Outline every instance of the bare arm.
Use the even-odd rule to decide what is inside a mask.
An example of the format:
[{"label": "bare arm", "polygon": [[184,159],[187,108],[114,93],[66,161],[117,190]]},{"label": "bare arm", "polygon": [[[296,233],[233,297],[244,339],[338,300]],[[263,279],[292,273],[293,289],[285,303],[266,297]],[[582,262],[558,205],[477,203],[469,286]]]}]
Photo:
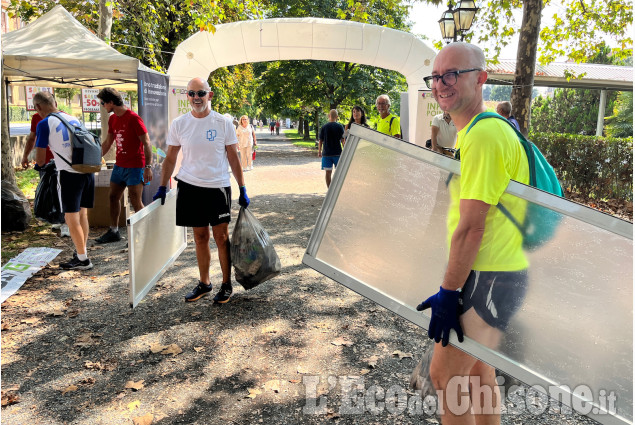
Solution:
[{"label": "bare arm", "polygon": [[42,167],[46,164],[45,159],[46,161],[46,148],[44,148],[36,147],[35,155],[35,159],[38,166]]},{"label": "bare arm", "polygon": [[226,151],[230,167],[234,176],[239,187],[244,186],[244,178],[242,169],[236,144],[226,146]]},{"label": "bare arm", "polygon": [[318,146],[318,157],[322,157],[322,150],[323,142],[320,138]]},{"label": "bare arm", "polygon": [[29,161],[28,159],[29,155],[35,146],[36,137],[36,133],[32,132],[30,132],[27,137],[22,159],[21,164],[24,169],[27,169],[29,166]]},{"label": "bare arm", "polygon": [[443,153],[442,149],[438,144],[437,140],[439,132],[439,127],[435,126],[431,126],[431,149],[438,152]]},{"label": "bare arm", "polygon": [[114,141],[114,134],[112,133],[108,133],[107,137],[103,143],[102,146],[102,157],[106,155],[110,149]]},{"label": "bare arm", "polygon": [[167,153],[165,158],[162,164],[162,168],[160,184],[162,186],[167,186],[175,167],[178,154],[181,148],[180,146],[175,146],[169,145]]},{"label": "bare arm", "polygon": [[457,227],[452,236],[448,264],[442,286],[444,289],[455,290],[463,286],[472,268],[480,247],[485,228],[485,221],[490,205],[482,201],[469,199],[460,199],[460,218]]},{"label": "bare arm", "polygon": [[[152,163],[152,148],[148,132],[143,134],[139,138],[144,148],[145,163],[146,167]],[[153,178],[152,170],[149,168],[144,168],[144,182],[150,182]]]}]

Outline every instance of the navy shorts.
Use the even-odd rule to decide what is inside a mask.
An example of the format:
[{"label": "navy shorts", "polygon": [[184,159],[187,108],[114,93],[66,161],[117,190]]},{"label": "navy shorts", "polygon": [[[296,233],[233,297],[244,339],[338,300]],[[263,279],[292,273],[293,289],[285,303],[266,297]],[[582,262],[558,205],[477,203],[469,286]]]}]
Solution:
[{"label": "navy shorts", "polygon": [[144,182],[143,179],[144,168],[129,168],[121,167],[114,165],[111,176],[110,182],[123,186],[133,186],[145,183]]},{"label": "navy shorts", "polygon": [[526,294],[528,279],[527,270],[508,272],[488,272],[471,270],[462,291],[461,295],[463,302],[463,311],[466,312],[473,307],[478,315],[488,324],[493,327],[505,331],[511,319],[523,303]]},{"label": "navy shorts", "polygon": [[94,202],[94,173],[74,173],[63,170],[59,171],[59,178],[61,193],[62,211],[65,213],[75,213],[80,211],[80,208],[93,208]]},{"label": "navy shorts", "polygon": [[223,223],[229,223],[231,217],[230,213],[231,207],[231,187],[217,188],[210,188],[195,186],[179,180],[177,187],[176,214],[176,225],[186,227],[201,227],[214,226]]},{"label": "navy shorts", "polygon": [[341,156],[323,156],[322,159],[322,170],[332,170],[335,166],[336,168],[340,157]]}]

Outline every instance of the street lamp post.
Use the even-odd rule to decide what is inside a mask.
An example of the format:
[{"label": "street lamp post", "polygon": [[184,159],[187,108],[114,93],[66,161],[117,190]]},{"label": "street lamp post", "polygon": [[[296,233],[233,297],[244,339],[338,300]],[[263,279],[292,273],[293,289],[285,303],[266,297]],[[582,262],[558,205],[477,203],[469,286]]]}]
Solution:
[{"label": "street lamp post", "polygon": [[468,32],[472,25],[476,12],[479,10],[476,6],[474,0],[459,0],[455,10],[452,1],[448,1],[448,9],[442,15],[441,19],[438,21],[440,26],[442,37],[448,45],[451,42],[456,42],[459,34],[462,42],[463,41],[465,33]]}]

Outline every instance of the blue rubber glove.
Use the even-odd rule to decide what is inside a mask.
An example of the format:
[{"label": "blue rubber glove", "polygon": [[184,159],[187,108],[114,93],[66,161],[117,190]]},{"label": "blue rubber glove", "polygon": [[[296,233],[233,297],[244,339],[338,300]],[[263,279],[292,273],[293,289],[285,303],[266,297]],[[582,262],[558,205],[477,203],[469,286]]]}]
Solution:
[{"label": "blue rubber glove", "polygon": [[248,207],[250,203],[250,199],[247,195],[245,186],[242,186],[238,189],[240,190],[239,201],[238,201],[240,206],[246,208]]},{"label": "blue rubber glove", "polygon": [[160,197],[161,201],[161,205],[164,205],[167,191],[167,187],[165,186],[159,186],[157,193],[153,196],[153,201],[159,199]]},{"label": "blue rubber glove", "polygon": [[455,329],[459,342],[463,342],[463,332],[460,324],[459,317],[462,312],[462,305],[461,292],[448,290],[440,287],[440,291],[436,294],[432,296],[416,307],[417,311],[422,311],[431,308],[431,317],[428,332],[428,336],[436,342],[442,341],[442,346],[447,346],[450,334],[450,330]]}]

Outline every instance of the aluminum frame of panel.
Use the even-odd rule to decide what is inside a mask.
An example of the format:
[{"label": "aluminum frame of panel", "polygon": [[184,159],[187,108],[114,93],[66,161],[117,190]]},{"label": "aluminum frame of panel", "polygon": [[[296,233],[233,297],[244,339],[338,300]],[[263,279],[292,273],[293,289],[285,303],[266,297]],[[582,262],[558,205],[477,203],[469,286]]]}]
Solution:
[{"label": "aluminum frame of panel", "polygon": [[167,193],[164,206],[158,199],[130,217],[127,221],[127,232],[129,244],[129,279],[130,304],[132,308],[137,306],[184,250],[187,246],[187,228],[178,226],[175,223],[177,190],[172,190]]},{"label": "aluminum frame of panel", "polygon": [[[450,173],[460,174],[460,165],[458,161],[405,142],[359,126],[353,125],[351,131],[310,239],[303,259],[303,263],[365,297],[370,299],[426,330],[429,324],[429,317],[390,295],[370,286],[348,273],[317,258],[318,251],[341,192],[359,143],[363,140],[435,166]],[[632,264],[632,224],[576,203],[562,199],[511,180],[506,192],[556,211],[563,215],[591,225],[625,238],[630,242]],[[538,385],[540,389],[559,385],[554,380],[516,361],[469,338],[465,338],[464,343],[459,343],[453,332],[449,341],[456,347],[513,376],[529,385]],[[617,414],[613,415],[606,414],[606,410],[593,401],[564,387],[562,392],[571,398],[563,398],[563,403],[569,405],[591,402],[596,411],[586,415],[604,424],[617,424],[632,423],[632,419]],[[632,393],[629,401],[632,403]]]}]

